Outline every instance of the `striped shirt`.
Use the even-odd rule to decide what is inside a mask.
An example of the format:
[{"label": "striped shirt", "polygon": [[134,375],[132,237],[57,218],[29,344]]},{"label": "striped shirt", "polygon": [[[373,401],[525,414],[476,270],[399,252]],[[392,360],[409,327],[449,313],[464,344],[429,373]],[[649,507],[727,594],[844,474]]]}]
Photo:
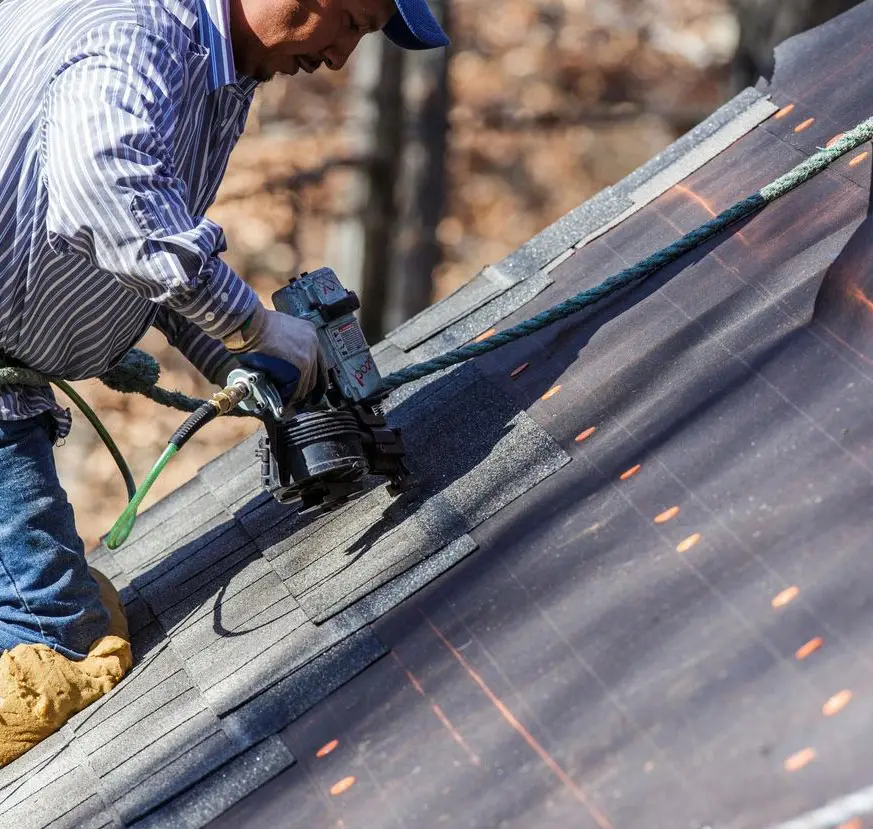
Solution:
[{"label": "striped shirt", "polygon": [[[214,198],[232,149],[242,131],[257,82],[236,74],[229,35],[228,0],[2,0],[0,7],[0,353],[37,371],[74,380],[98,376],[114,364],[154,325],[207,377],[228,354],[218,340],[238,327],[257,302],[254,292],[218,256],[226,247],[222,229],[204,215]],[[70,413],[58,405],[49,387],[0,386],[0,419],[24,419],[49,410],[54,413],[61,438],[69,432]]]}]

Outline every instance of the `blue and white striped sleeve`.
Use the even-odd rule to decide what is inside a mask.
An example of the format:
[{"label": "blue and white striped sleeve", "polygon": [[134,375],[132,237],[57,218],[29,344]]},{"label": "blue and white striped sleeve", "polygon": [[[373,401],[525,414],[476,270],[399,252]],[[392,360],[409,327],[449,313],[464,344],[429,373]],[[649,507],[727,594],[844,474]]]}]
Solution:
[{"label": "blue and white striped sleeve", "polygon": [[54,78],[47,94],[42,149],[48,200],[47,222],[50,244],[81,255],[139,295],[174,310],[214,338],[222,338],[238,328],[258,302],[255,292],[217,256],[225,247],[223,230],[205,217],[192,217],[185,203],[186,186],[174,170],[172,147],[188,74],[182,60],[162,38],[133,23],[113,23],[93,29],[75,57]]},{"label": "blue and white striped sleeve", "polygon": [[225,378],[218,371],[229,361],[234,359],[234,355],[229,352],[221,342],[211,337],[195,325],[167,307],[161,306],[153,324],[156,329],[163,333],[169,344],[179,350],[198,371],[211,382],[220,386]]}]

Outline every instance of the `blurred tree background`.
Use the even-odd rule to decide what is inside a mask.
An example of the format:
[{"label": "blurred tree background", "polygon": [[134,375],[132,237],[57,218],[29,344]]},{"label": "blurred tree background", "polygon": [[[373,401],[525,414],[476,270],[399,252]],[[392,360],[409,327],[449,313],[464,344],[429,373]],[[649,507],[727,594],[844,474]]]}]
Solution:
[{"label": "blurred tree background", "polygon": [[[225,228],[229,249],[225,259],[267,300],[292,274],[327,263],[362,297],[361,319],[370,341],[462,284],[485,265],[497,261],[560,216],[642,164],[743,87],[772,70],[772,45],[855,5],[852,0],[430,0],[454,38],[448,52],[402,53],[379,36],[367,36],[344,71],[277,79],[259,89],[248,122],[210,215]],[[92,429],[74,408],[75,430],[55,455],[87,548],[106,532],[126,502],[119,473]],[[75,385],[98,411],[141,481],[182,417],[139,397],[119,395],[90,380]],[[175,458],[153,491],[149,503],[190,478],[205,463],[255,430],[258,422],[227,419],[211,424]],[[163,385],[206,396],[210,386],[154,331],[140,344],[161,360]]]}]

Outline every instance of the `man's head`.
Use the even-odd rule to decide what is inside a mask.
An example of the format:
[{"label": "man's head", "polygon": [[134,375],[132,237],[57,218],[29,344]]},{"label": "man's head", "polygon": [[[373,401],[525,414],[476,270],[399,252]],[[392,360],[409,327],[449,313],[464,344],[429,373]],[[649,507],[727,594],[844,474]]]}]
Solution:
[{"label": "man's head", "polygon": [[235,64],[239,72],[263,82],[277,73],[293,75],[300,71],[313,72],[322,65],[335,70],[342,68],[364,34],[384,29],[387,36],[403,48],[422,49],[448,45],[448,39],[427,7],[426,0],[300,0],[230,0],[232,38]]}]

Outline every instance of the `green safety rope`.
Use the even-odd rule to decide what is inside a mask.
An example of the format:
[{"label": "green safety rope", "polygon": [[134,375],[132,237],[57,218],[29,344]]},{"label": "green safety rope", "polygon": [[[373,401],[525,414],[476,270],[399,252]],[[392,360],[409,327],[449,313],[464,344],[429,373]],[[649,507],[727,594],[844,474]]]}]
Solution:
[{"label": "green safety rope", "polygon": [[[384,378],[385,387],[393,389],[479,356],[545,328],[651,276],[739,221],[756,213],[768,204],[791,191],[821,172],[846,153],[873,139],[873,117],[844,134],[829,147],[823,148],[756,193],[738,202],[708,222],[633,266],[609,277],[597,285],[563,301],[537,315],[483,341],[471,343],[418,364],[407,367]],[[168,391],[157,386],[160,368],[151,356],[137,349],[131,349],[122,362],[99,379],[117,391],[140,393],[160,404],[191,412],[205,402],[176,391]],[[126,482],[129,498],[133,498],[133,479],[119,451],[93,411],[62,379],[47,376],[26,368],[0,364],[0,384],[41,385],[52,382],[70,396],[97,430],[118,463]],[[246,416],[241,412],[235,411],[231,414]]]},{"label": "green safety rope", "polygon": [[691,231],[677,241],[658,251],[635,265],[609,277],[600,283],[504,331],[495,333],[486,340],[471,343],[418,364],[407,367],[384,378],[385,385],[392,389],[474,358],[529,335],[578,312],[626,288],[647,278],[701,245],[733,224],[755,213],[816,175],[844,154],[873,139],[873,117],[845,134],[830,147],[821,149],[784,175],[754,194],[735,204],[705,224]]}]

